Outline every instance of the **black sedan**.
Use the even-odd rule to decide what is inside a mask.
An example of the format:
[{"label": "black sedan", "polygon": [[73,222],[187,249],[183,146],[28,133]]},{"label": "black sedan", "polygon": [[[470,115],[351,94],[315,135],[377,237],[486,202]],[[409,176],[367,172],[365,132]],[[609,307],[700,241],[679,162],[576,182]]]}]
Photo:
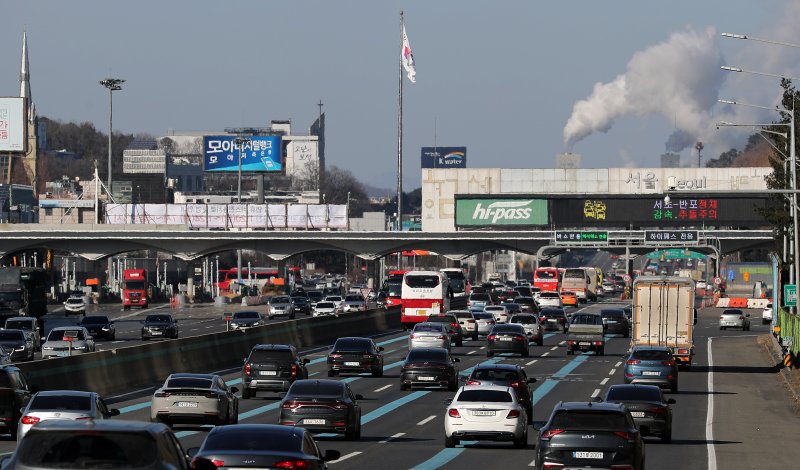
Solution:
[{"label": "black sedan", "polygon": [[384,362],[382,352],[385,348],[377,346],[371,338],[355,337],[345,337],[338,339],[332,347],[327,358],[328,372],[328,376],[334,376],[344,372],[351,372],[360,373],[364,372],[371,373],[373,377],[383,377],[383,366]]},{"label": "black sedan", "polygon": [[541,310],[539,314],[541,323],[544,326],[546,330],[556,330],[560,329],[566,333],[569,327],[569,323],[566,315],[564,309],[560,308],[550,307]]},{"label": "black sedan", "polygon": [[355,440],[360,438],[361,430],[361,408],[357,401],[364,398],[358,394],[354,394],[347,383],[341,381],[329,380],[303,379],[294,382],[281,402],[279,423],[283,425],[303,427],[312,432],[327,432],[344,434],[346,440]]},{"label": "black sedan", "polygon": [[327,450],[322,454],[310,433],[303,428],[264,424],[239,424],[212,428],[200,447],[188,449],[188,455],[193,458],[191,468],[214,470],[221,466],[228,468],[292,468],[314,470],[323,470],[328,468],[326,462],[339,459],[341,453],[335,450]]},{"label": "black sedan", "polygon": [[634,470],[642,470],[644,466],[644,444],[640,433],[630,415],[622,404],[581,402],[559,402],[554,408],[548,421],[539,431],[539,437],[536,446],[536,455],[533,464],[537,470],[548,468],[624,468]]},{"label": "black sedan", "polygon": [[501,324],[495,326],[487,337],[487,357],[492,357],[496,353],[500,352],[519,353],[523,357],[529,357],[529,347],[530,343],[523,326],[519,324]]},{"label": "black sedan", "polygon": [[660,388],[653,385],[629,384],[611,385],[606,393],[604,401],[623,404],[630,413],[642,435],[658,435],[664,443],[670,443],[672,439],[672,409],[670,405],[674,404],[675,400],[671,398],[666,400]]},{"label": "black sedan", "polygon": [[291,298],[293,302],[294,306],[294,313],[302,313],[306,315],[310,315],[312,313],[312,309],[310,301],[307,295],[293,295]]},{"label": "black sedan", "polygon": [[24,331],[16,329],[0,330],[0,347],[3,347],[8,353],[12,362],[29,361],[34,360],[34,345],[32,341],[29,341]]},{"label": "black sedan", "polygon": [[115,329],[114,322],[110,320],[108,316],[102,315],[84,316],[78,324],[86,328],[95,340],[100,339],[111,340],[111,341],[115,340]]},{"label": "black sedan", "polygon": [[[234,330],[250,328],[263,325],[265,322],[259,311],[245,310],[233,313],[230,322],[230,328]],[[227,316],[231,314],[226,314]]]},{"label": "black sedan", "polygon": [[461,359],[452,357],[446,348],[426,348],[412,348],[403,364],[400,375],[400,390],[409,390],[413,387],[434,387],[445,388],[451,391],[456,391],[458,387],[458,368],[456,364]]},{"label": "black sedan", "polygon": [[141,331],[141,338],[143,341],[155,338],[170,338],[174,339],[178,338],[179,333],[177,321],[169,314],[150,314],[145,319]]}]

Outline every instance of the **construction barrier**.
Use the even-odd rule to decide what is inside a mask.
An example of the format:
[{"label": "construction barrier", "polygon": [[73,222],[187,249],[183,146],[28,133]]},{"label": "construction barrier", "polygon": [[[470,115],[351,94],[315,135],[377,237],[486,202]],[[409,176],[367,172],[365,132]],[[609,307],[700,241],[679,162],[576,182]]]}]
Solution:
[{"label": "construction barrier", "polygon": [[721,308],[727,308],[729,305],[730,298],[724,297],[725,298],[720,298],[717,300],[716,307]]},{"label": "construction barrier", "polygon": [[753,309],[764,308],[771,302],[770,299],[753,299],[734,297],[726,297],[722,298],[719,298],[716,303],[716,307],[721,308],[749,308]]}]

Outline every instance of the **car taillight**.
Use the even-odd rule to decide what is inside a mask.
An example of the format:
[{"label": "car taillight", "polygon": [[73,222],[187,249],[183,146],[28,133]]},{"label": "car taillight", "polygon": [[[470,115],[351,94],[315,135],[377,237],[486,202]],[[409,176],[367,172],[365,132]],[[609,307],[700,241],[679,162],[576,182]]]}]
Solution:
[{"label": "car taillight", "polygon": [[678,350],[678,354],[684,355],[682,354],[687,354],[689,353],[688,349],[680,349]]},{"label": "car taillight", "polygon": [[487,338],[487,340],[493,341],[496,340],[497,336],[495,335],[489,335]]},{"label": "car taillight", "polygon": [[633,435],[632,434],[625,431],[615,431],[614,434],[627,440],[631,440],[633,439]]},{"label": "car taillight", "polygon": [[287,401],[282,404],[282,408],[287,409],[293,409],[291,410],[298,408],[300,405],[300,403],[296,401],[292,400],[291,401]]},{"label": "car taillight", "polygon": [[564,467],[564,465],[560,463],[549,463],[545,462],[543,465],[543,469],[559,469]]},{"label": "car taillight", "polygon": [[627,360],[626,363],[628,365],[636,365],[640,364],[640,361],[638,360]]},{"label": "car taillight", "polygon": [[518,418],[520,415],[520,414],[519,410],[510,410],[507,416],[505,417],[508,419]]},{"label": "car taillight", "polygon": [[481,385],[481,382],[477,380],[468,380],[466,383],[466,385]]},{"label": "car taillight", "polygon": [[721,315],[719,319],[722,320],[725,318],[722,316]]},{"label": "car taillight", "polygon": [[170,394],[166,392],[156,392],[154,395],[154,397],[161,398],[165,398],[170,396]]},{"label": "car taillight", "polygon": [[448,415],[453,418],[461,418],[460,414],[458,410],[454,408],[452,408],[448,410]]},{"label": "car taillight", "polygon": [[524,386],[523,382],[518,380],[510,382],[510,386],[513,388],[520,388]]},{"label": "car taillight", "polygon": [[[210,462],[216,467],[223,467],[225,464],[225,462],[221,460],[217,459],[211,459]],[[198,459],[197,457],[192,460],[191,464],[191,468],[200,468],[201,466],[200,462],[199,461],[199,457]]]},{"label": "car taillight", "polygon": [[246,363],[244,369],[244,374],[248,376],[251,374],[251,365],[248,363]]},{"label": "car taillight", "polygon": [[334,409],[341,410],[347,409],[348,407],[347,403],[341,402],[336,402],[333,406]]},{"label": "car taillight", "polygon": [[604,343],[601,341],[595,341],[592,343],[596,346],[602,346]]},{"label": "car taillight", "polygon": [[669,360],[667,361],[662,361],[662,364],[665,365],[669,366],[673,366],[675,365],[675,361],[673,360]]},{"label": "car taillight", "polygon": [[738,319],[740,320],[744,320],[744,317],[743,316],[739,316]]},{"label": "car taillight", "polygon": [[553,430],[548,430],[541,434],[541,439],[546,440],[548,440],[555,436],[564,432],[564,430],[560,429],[551,429]]},{"label": "car taillight", "polygon": [[412,333],[410,336],[410,339],[414,339],[415,337],[414,333],[413,335]]},{"label": "car taillight", "polygon": [[291,367],[291,377],[294,378],[297,376],[297,366],[296,364],[292,364]]},{"label": "car taillight", "polygon": [[546,321],[547,319],[547,317],[545,316],[541,316],[540,319],[540,321]]},{"label": "car taillight", "polygon": [[569,345],[575,345],[576,343],[576,341],[572,340],[570,340],[566,343]]},{"label": "car taillight", "polygon": [[271,465],[276,468],[287,469],[293,469],[291,470],[300,469],[305,469],[309,468],[309,464],[303,460],[288,460],[284,461],[281,461]]},{"label": "car taillight", "polygon": [[524,334],[523,336],[514,336],[513,340],[514,339],[516,341],[523,341],[525,338]]},{"label": "car taillight", "polygon": [[341,358],[342,356],[341,354],[333,353],[332,353],[328,355],[330,356],[328,357],[333,358]]},{"label": "car taillight", "polygon": [[666,413],[666,409],[665,408],[657,407],[653,407],[648,410],[650,413],[657,414],[664,414]]},{"label": "car taillight", "polygon": [[631,470],[633,469],[632,465],[626,464],[619,464],[615,465],[612,465],[610,468],[613,470]]},{"label": "car taillight", "polygon": [[447,337],[443,335],[439,335],[437,338],[437,339],[442,340],[447,339]]},{"label": "car taillight", "polygon": [[459,325],[459,323],[451,323],[450,326],[454,327],[458,327]]},{"label": "car taillight", "polygon": [[27,425],[31,425],[35,424],[40,421],[40,417],[26,415],[21,418],[21,423]]}]

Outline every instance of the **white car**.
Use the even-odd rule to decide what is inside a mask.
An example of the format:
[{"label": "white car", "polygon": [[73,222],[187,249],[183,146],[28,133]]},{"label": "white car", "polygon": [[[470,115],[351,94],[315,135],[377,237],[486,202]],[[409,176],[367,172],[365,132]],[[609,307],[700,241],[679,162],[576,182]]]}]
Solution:
[{"label": "white car", "polygon": [[699,289],[705,289],[707,288],[707,284],[706,281],[702,280],[700,280],[696,282],[696,288]]},{"label": "white car", "polygon": [[339,311],[343,311],[344,305],[344,298],[341,296],[326,296],[324,300],[327,302],[332,302],[341,310]]},{"label": "white car", "polygon": [[538,301],[540,308],[551,307],[561,308],[563,305],[560,294],[556,292],[551,292],[542,292],[539,297]]},{"label": "white car", "polygon": [[451,351],[451,342],[449,334],[444,324],[440,323],[421,322],[416,324],[410,334],[408,342],[408,348],[411,349],[421,347],[427,347],[444,348]]},{"label": "white car", "polygon": [[65,315],[76,314],[81,315],[85,315],[86,305],[84,297],[69,297],[64,303]]},{"label": "white car", "polygon": [[506,307],[501,305],[489,305],[484,308],[484,311],[492,314],[494,319],[496,323],[507,323],[509,318],[509,313]]},{"label": "white car", "polygon": [[367,311],[367,303],[363,297],[360,293],[358,294],[349,294],[344,297],[343,306],[343,311],[346,312]]},{"label": "white car", "polygon": [[615,291],[615,287],[613,283],[609,282],[604,282],[602,285],[602,290],[603,294],[613,294]]},{"label": "white car", "polygon": [[108,408],[103,398],[94,392],[67,390],[38,391],[21,411],[21,417],[16,433],[18,443],[36,423],[52,420],[100,420],[107,419],[120,414],[119,410]]},{"label": "white car", "polygon": [[335,302],[325,301],[321,301],[316,303],[313,309],[313,317],[326,316],[338,316],[339,313],[341,313],[341,308],[336,306]]},{"label": "white car", "polygon": [[512,387],[493,385],[465,385],[460,388],[452,402],[448,406],[444,419],[445,435],[445,447],[451,448],[457,446],[461,440],[473,440],[512,441],[515,448],[525,448],[527,444],[527,417],[525,409],[519,402],[517,395]]},{"label": "white car", "polygon": [[64,326],[53,328],[48,334],[47,339],[42,346],[42,358],[63,357],[74,355],[82,354],[95,351],[95,345],[94,341],[86,328],[79,326]]},{"label": "white car", "polygon": [[773,304],[769,303],[764,309],[762,313],[762,324],[767,324],[773,321]]}]

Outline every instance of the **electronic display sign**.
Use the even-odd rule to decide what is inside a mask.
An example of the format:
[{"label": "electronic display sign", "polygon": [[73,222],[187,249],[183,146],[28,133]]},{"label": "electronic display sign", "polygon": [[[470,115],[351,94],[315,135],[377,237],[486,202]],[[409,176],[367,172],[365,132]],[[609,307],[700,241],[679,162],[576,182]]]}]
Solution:
[{"label": "electronic display sign", "polygon": [[694,230],[647,230],[645,233],[645,241],[651,243],[694,243],[698,242],[698,231]]},{"label": "electronic display sign", "polygon": [[241,146],[235,143],[236,135],[224,135],[222,136],[204,136],[204,170],[210,172],[237,172],[239,168],[239,161],[241,157],[241,168],[243,172],[281,172],[283,168],[282,159],[281,136],[246,136],[247,141]]},{"label": "electronic display sign", "polygon": [[608,241],[608,232],[592,231],[555,231],[555,239],[556,243],[603,243]]},{"label": "electronic display sign", "polygon": [[514,198],[456,198],[456,216],[455,220],[456,226],[463,227],[530,226],[548,226],[548,218],[547,201],[543,199],[527,198],[520,199]]}]

